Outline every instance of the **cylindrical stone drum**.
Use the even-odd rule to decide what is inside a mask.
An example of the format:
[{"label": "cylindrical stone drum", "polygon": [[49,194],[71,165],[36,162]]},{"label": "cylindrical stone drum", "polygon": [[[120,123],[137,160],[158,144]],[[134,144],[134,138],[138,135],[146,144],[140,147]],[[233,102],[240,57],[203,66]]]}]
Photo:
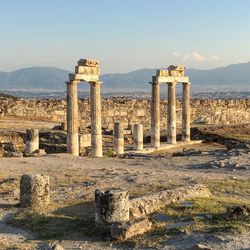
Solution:
[{"label": "cylindrical stone drum", "polygon": [[115,190],[110,190],[105,192],[98,190],[95,191],[95,223],[97,227],[104,229],[109,229],[110,225],[115,222],[121,222],[128,221],[129,219],[129,196],[127,191],[117,190],[113,189]]},{"label": "cylindrical stone drum", "polygon": [[39,149],[39,130],[37,129],[27,129],[26,132],[26,145],[25,152],[30,154],[35,152],[35,151]]},{"label": "cylindrical stone drum", "polygon": [[134,137],[133,135],[134,141],[134,149],[137,150],[142,150],[143,148],[143,125],[141,124],[135,124],[134,127]]},{"label": "cylindrical stone drum", "polygon": [[120,154],[124,154],[124,137],[122,125],[119,123],[115,123],[114,126],[114,136],[113,140],[114,146],[114,150],[118,155]]},{"label": "cylindrical stone drum", "polygon": [[20,184],[20,203],[21,207],[43,208],[49,205],[50,201],[50,180],[49,176],[39,175],[24,175],[21,177]]}]

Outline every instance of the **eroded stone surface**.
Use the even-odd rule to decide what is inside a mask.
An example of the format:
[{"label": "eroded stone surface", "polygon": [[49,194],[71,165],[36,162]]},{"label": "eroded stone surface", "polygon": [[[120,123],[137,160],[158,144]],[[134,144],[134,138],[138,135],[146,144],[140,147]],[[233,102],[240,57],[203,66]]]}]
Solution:
[{"label": "eroded stone surface", "polygon": [[38,208],[43,208],[47,207],[50,203],[50,181],[49,176],[39,175],[24,175],[21,177],[20,184],[20,203],[21,207],[30,207],[40,209]]},{"label": "eroded stone surface", "polygon": [[111,237],[117,240],[122,240],[122,241],[130,238],[134,236],[142,234],[150,230],[152,225],[152,222],[149,221],[148,218],[142,218],[134,220],[127,222],[121,222],[113,223],[110,229]]},{"label": "eroded stone surface", "polygon": [[128,192],[120,190],[110,190],[105,192],[99,191],[101,190],[96,190],[95,193],[95,218],[96,226],[101,228],[105,228],[110,226],[113,222],[121,222],[128,221],[129,219],[129,201]]},{"label": "eroded stone surface", "polygon": [[211,195],[210,191],[204,186],[198,184],[198,185],[182,187],[174,189],[175,190],[168,190],[149,195],[147,195],[137,198],[135,198],[131,200],[130,212],[131,217],[138,218],[152,213],[174,202],[178,202],[185,201],[185,200],[197,197],[210,197]]}]

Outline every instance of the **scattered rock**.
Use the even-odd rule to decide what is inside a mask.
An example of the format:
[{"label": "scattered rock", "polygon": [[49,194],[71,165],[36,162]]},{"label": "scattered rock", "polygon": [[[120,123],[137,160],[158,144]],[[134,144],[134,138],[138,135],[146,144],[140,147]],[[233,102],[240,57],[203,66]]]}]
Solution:
[{"label": "scattered rock", "polygon": [[185,208],[192,208],[194,204],[192,203],[194,202],[187,201],[186,202],[182,202],[180,205],[180,207]]},{"label": "scattered rock", "polygon": [[198,155],[202,154],[202,151],[201,150],[191,149],[187,149],[189,150],[184,150],[181,152],[177,152],[172,154],[172,156],[185,156]]},{"label": "scattered rock", "polygon": [[244,206],[233,206],[228,208],[225,214],[225,218],[228,219],[238,220],[239,219],[247,219],[250,215],[250,207]]},{"label": "scattered rock", "polygon": [[33,153],[24,153],[24,156],[27,157],[39,157],[47,155],[46,154],[46,153],[45,149],[39,149],[37,150]]},{"label": "scattered rock", "polygon": [[184,222],[180,222],[168,224],[166,228],[169,229],[177,229],[184,226],[189,226],[195,224],[195,222],[193,221],[182,221]]},{"label": "scattered rock", "polygon": [[94,186],[97,184],[95,182],[89,181],[84,181],[83,184],[84,187]]},{"label": "scattered rock", "polygon": [[38,246],[37,250],[63,250],[65,249],[58,244],[54,244],[42,243],[42,244]]},{"label": "scattered rock", "polygon": [[172,218],[164,214],[154,214],[152,217],[153,220],[157,222],[168,222],[172,221]]},{"label": "scattered rock", "polygon": [[237,149],[250,149],[250,145],[248,143],[239,141],[231,140],[227,140],[226,139],[225,144],[228,150]]},{"label": "scattered rock", "polygon": [[205,245],[200,244],[196,244],[190,249],[195,250],[212,250],[212,248]]},{"label": "scattered rock", "polygon": [[126,222],[117,222],[112,224],[110,229],[111,237],[117,240],[122,240],[122,241],[130,238],[134,236],[142,234],[150,230],[152,225],[152,222],[149,221],[148,218],[142,218],[138,219]]},{"label": "scattered rock", "polygon": [[23,157],[23,153],[22,152],[12,151],[5,151],[3,155],[5,157]]}]

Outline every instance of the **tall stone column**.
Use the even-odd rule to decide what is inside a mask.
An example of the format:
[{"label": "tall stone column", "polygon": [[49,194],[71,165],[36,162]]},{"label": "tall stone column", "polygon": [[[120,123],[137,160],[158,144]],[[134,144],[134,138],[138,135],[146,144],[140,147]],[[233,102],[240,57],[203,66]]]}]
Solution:
[{"label": "tall stone column", "polygon": [[133,135],[134,141],[134,149],[137,150],[142,150],[143,148],[143,125],[141,124],[135,124],[134,127],[134,137]]},{"label": "tall stone column", "polygon": [[176,83],[174,82],[170,82],[172,83],[168,83],[168,107],[167,130],[167,137],[168,143],[172,144],[176,144]]},{"label": "tall stone column", "polygon": [[114,137],[113,141],[114,145],[114,151],[119,155],[124,154],[124,137],[122,125],[119,123],[115,123],[114,126]]},{"label": "tall stone column", "polygon": [[182,140],[188,142],[190,141],[190,85],[192,84],[188,83],[183,83],[183,91],[182,108]]},{"label": "tall stone column", "polygon": [[154,75],[152,78],[152,91],[151,110],[151,145],[156,148],[160,146],[160,85],[156,77]]},{"label": "tall stone column", "polygon": [[78,128],[78,109],[77,88],[77,84],[76,80],[71,82],[67,82],[67,133],[67,152],[73,155],[78,156],[79,154],[79,149]]},{"label": "tall stone column", "polygon": [[96,82],[90,82],[91,94],[91,148],[92,156],[97,157],[101,157],[103,156],[102,149],[102,137],[101,118],[101,105],[100,86],[100,82],[98,81]]},{"label": "tall stone column", "polygon": [[31,154],[35,152],[35,151],[39,149],[39,130],[37,129],[27,129],[26,132],[26,143],[25,152],[29,154]]}]

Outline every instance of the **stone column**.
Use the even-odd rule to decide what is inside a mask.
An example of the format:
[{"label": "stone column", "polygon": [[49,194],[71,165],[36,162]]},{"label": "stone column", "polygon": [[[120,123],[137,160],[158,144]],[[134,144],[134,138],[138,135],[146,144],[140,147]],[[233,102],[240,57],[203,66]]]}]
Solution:
[{"label": "stone column", "polygon": [[77,84],[76,80],[71,82],[66,82],[67,86],[67,152],[73,155],[78,156],[79,154],[79,148],[78,127],[78,107],[77,88]]},{"label": "stone column", "polygon": [[176,83],[174,82],[170,82],[172,83],[168,83],[168,112],[167,117],[168,115],[167,122],[167,137],[168,143],[172,144],[176,144]]},{"label": "stone column", "polygon": [[154,75],[152,78],[152,92],[151,111],[151,145],[156,148],[160,146],[160,85],[156,77]]},{"label": "stone column", "polygon": [[182,109],[182,140],[188,142],[190,141],[190,85],[192,84],[188,83],[183,83],[183,92]]},{"label": "stone column", "polygon": [[117,222],[124,222],[129,220],[129,209],[130,205],[128,193],[127,191],[117,190],[110,190],[105,192],[99,191],[101,190],[96,190],[95,193],[95,223],[97,227],[105,229],[109,229],[112,223]]},{"label": "stone column", "polygon": [[30,207],[40,209],[38,208],[43,208],[49,205],[50,201],[50,180],[49,176],[39,175],[24,175],[21,177],[20,184],[20,203],[21,207]]},{"label": "stone column", "polygon": [[26,145],[25,152],[29,154],[30,154],[34,153],[37,150],[39,150],[39,130],[37,129],[27,129],[26,132]]},{"label": "stone column", "polygon": [[115,123],[114,126],[114,136],[113,140],[114,146],[114,151],[119,155],[124,154],[124,137],[122,125],[119,123]]},{"label": "stone column", "polygon": [[99,81],[97,82],[90,82],[91,94],[91,148],[92,156],[97,157],[101,157],[103,156],[102,149],[102,136],[101,117],[101,104],[100,87],[100,83]]},{"label": "stone column", "polygon": [[134,137],[133,135],[134,141],[134,149],[137,150],[142,150],[143,148],[143,125],[141,124],[135,124],[134,127]]}]

